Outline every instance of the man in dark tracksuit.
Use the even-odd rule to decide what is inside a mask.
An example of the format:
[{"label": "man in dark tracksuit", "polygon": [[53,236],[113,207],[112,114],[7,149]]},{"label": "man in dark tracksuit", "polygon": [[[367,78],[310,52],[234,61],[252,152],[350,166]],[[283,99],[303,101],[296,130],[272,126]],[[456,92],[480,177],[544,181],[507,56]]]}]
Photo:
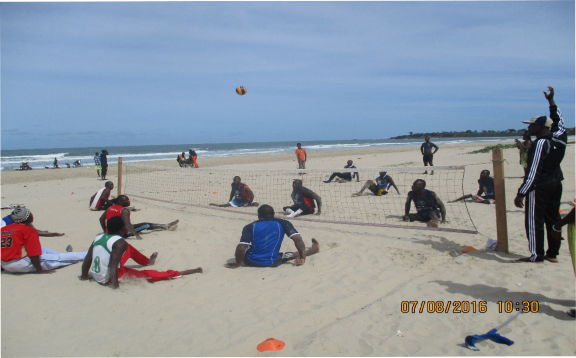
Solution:
[{"label": "man in dark tracksuit", "polygon": [[[554,91],[553,87],[548,87],[549,93],[543,92],[550,105],[550,118],[544,116],[536,117],[529,121],[523,121],[529,124],[528,133],[537,137],[528,152],[526,175],[514,201],[516,207],[522,208],[524,198],[526,198],[525,217],[525,224],[529,245],[530,257],[516,260],[518,262],[540,262],[545,259],[551,262],[558,262],[557,257],[560,247],[560,241],[554,239],[552,233],[554,224],[561,219],[559,212],[562,190],[562,184],[563,176],[560,165],[565,153],[567,139],[562,116],[553,99]],[[546,225],[548,250],[544,253],[544,225]]]}]

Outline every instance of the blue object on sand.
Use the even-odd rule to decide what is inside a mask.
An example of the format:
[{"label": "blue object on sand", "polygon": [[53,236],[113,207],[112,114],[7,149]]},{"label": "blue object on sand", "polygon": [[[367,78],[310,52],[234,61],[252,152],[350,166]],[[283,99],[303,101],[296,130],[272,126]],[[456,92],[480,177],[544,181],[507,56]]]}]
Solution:
[{"label": "blue object on sand", "polygon": [[500,329],[513,320],[519,316],[523,312],[518,312],[518,313],[499,326],[482,335],[477,335],[467,336],[465,339],[465,343],[468,348],[474,351],[478,351],[480,350],[474,345],[478,342],[487,339],[491,339],[497,343],[504,344],[509,346],[515,343],[513,341],[496,333],[498,329]]}]

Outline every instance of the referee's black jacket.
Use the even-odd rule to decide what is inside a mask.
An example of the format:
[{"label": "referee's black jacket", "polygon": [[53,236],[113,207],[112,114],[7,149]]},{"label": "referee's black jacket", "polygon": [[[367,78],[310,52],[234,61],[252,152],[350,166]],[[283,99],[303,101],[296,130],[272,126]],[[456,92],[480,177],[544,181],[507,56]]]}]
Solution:
[{"label": "referee's black jacket", "polygon": [[567,135],[564,126],[564,122],[560,111],[556,105],[550,106],[550,117],[553,122],[549,135],[538,137],[532,144],[528,151],[527,166],[526,175],[523,182],[518,191],[518,195],[523,197],[538,187],[550,184],[561,182],[564,178],[560,165],[564,157],[567,143]]}]

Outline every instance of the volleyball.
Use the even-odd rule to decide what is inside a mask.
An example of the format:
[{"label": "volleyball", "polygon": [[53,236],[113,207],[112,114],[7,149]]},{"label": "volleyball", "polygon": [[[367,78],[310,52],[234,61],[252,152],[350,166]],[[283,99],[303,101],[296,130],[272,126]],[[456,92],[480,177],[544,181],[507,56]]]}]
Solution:
[{"label": "volleyball", "polygon": [[236,92],[237,94],[242,96],[242,95],[246,94],[247,91],[245,87],[241,86],[240,86],[236,88]]}]

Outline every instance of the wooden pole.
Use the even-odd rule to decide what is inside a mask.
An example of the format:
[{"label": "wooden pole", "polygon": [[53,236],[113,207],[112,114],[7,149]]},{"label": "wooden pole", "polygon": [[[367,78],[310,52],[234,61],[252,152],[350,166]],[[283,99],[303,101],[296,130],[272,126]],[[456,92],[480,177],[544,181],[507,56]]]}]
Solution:
[{"label": "wooden pole", "polygon": [[121,195],[122,189],[122,157],[119,157],[118,160],[118,196]]},{"label": "wooden pole", "polygon": [[498,245],[498,250],[509,254],[508,245],[507,223],[506,210],[505,184],[504,177],[504,162],[503,151],[501,148],[492,149],[492,156],[494,177],[496,216],[497,239]]}]

